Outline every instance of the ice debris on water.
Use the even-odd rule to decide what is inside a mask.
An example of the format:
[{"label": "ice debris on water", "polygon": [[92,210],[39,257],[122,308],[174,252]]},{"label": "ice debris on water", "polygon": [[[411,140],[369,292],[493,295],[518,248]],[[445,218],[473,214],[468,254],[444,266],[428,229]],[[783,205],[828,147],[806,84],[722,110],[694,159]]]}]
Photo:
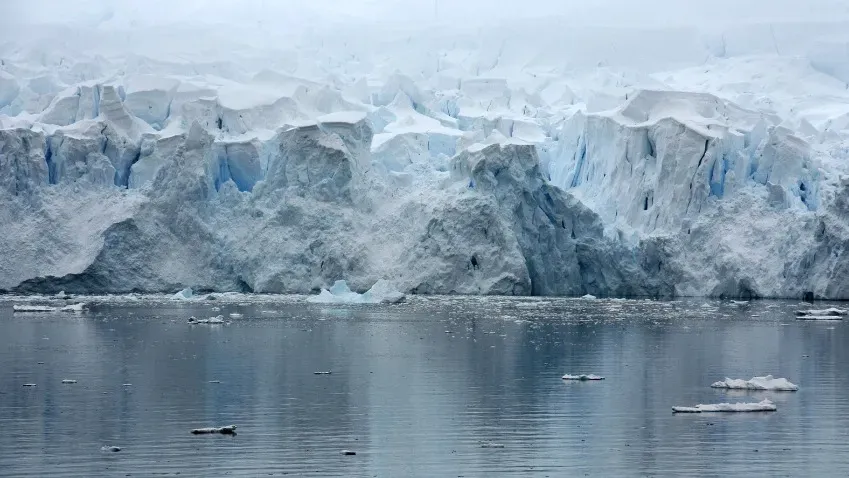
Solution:
[{"label": "ice debris on water", "polygon": [[589,294],[587,294],[583,296],[582,295],[581,299],[589,300],[593,300],[597,299],[597,297],[593,295]]},{"label": "ice debris on water", "polygon": [[228,425],[230,426],[200,428],[191,430],[190,434],[227,434],[234,435],[237,427],[234,425]]},{"label": "ice debris on water", "polygon": [[27,383],[23,384],[23,387],[36,387],[36,384],[34,383]]},{"label": "ice debris on water", "polygon": [[713,388],[717,388],[741,390],[798,391],[799,387],[784,378],[775,378],[771,375],[759,377],[754,377],[750,380],[736,379],[727,378],[723,381],[714,382],[711,386]]},{"label": "ice debris on water", "polygon": [[606,378],[601,376],[593,374],[583,374],[575,375],[567,374],[562,377],[563,380],[590,381],[598,381],[603,380]]},{"label": "ice debris on water", "polygon": [[76,384],[77,382],[77,380],[65,379],[60,382],[63,384]]},{"label": "ice debris on water", "polygon": [[832,308],[823,309],[819,310],[806,310],[798,311],[796,315],[802,316],[802,315],[825,316],[845,316],[849,311],[842,309],[832,307]]},{"label": "ice debris on water", "polygon": [[315,374],[313,375],[328,375],[332,374],[332,371],[317,371],[313,373]]},{"label": "ice debris on water", "polygon": [[172,296],[172,299],[177,300],[186,300],[191,299],[194,295],[193,290],[190,288],[185,288]]},{"label": "ice debris on water", "polygon": [[122,451],[121,450],[121,448],[117,446],[103,446],[102,448],[101,446],[101,451],[118,452]]},{"label": "ice debris on water", "polygon": [[55,306],[41,305],[13,305],[13,312],[21,312],[25,313],[30,312],[82,312],[86,304],[84,303],[73,304],[59,307]]},{"label": "ice debris on water", "polygon": [[814,310],[816,309],[796,311],[797,320],[842,320],[844,315],[845,317],[849,311],[844,309],[834,308],[826,308],[828,309]]},{"label": "ice debris on water", "polygon": [[197,324],[218,325],[226,323],[222,315],[217,316],[204,319],[198,319],[193,316],[188,319],[188,324]]},{"label": "ice debris on water", "polygon": [[322,289],[318,295],[311,296],[306,300],[311,303],[336,304],[393,304],[401,302],[405,299],[405,295],[393,287],[388,281],[381,279],[376,282],[368,291],[362,294],[351,291],[345,280],[337,280],[330,289]]},{"label": "ice debris on water", "polygon": [[228,315],[232,318],[242,318],[243,316],[243,314],[233,312],[235,313],[231,313]]},{"label": "ice debris on water", "polygon": [[13,305],[13,312],[52,312],[58,310],[58,307],[35,305]]},{"label": "ice debris on water", "polygon": [[744,403],[730,403],[708,404],[700,404],[693,407],[682,407],[680,406],[672,407],[673,413],[692,413],[715,412],[768,412],[777,411],[777,406],[767,398],[760,402]]}]

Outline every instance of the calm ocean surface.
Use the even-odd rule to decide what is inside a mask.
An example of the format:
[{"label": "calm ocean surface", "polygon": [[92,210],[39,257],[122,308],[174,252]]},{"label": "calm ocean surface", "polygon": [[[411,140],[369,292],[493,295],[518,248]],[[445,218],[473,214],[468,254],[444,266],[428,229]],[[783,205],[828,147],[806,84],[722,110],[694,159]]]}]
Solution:
[{"label": "calm ocean surface", "polygon": [[[85,313],[12,313],[12,301],[0,302],[0,476],[378,476],[472,477],[508,474],[515,476],[849,476],[849,336],[845,322],[797,322],[793,313],[804,306],[795,302],[753,302],[747,305],[705,300],[667,302],[596,300],[414,297],[398,306],[329,306],[306,304],[299,299],[233,295],[210,301],[94,299]],[[798,392],[730,392],[709,388],[713,381],[769,374],[784,377],[801,386]],[[672,415],[671,406],[759,400],[773,399],[777,413]],[[191,428],[237,424],[237,436],[190,435]],[[597,373],[607,378],[600,382],[565,382],[563,373]],[[221,314],[230,325],[188,325],[189,316],[205,318]],[[121,446],[121,452],[101,451],[102,446]]]}]

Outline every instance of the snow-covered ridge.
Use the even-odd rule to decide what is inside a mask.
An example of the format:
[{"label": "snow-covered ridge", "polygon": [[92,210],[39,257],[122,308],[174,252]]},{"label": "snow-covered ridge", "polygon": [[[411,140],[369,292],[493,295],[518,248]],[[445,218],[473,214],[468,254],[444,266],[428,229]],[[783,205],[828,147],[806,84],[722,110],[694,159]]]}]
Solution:
[{"label": "snow-covered ridge", "polygon": [[[74,292],[161,292],[182,289],[310,293],[344,278],[359,293],[384,277],[404,292],[428,293],[609,295],[849,298],[849,263],[841,257],[849,242],[849,121],[849,98],[839,51],[841,19],[761,25],[725,26],[719,33],[660,27],[628,38],[629,29],[607,27],[605,36],[539,23],[534,35],[483,30],[472,37],[461,31],[428,36],[416,31],[353,39],[348,32],[281,43],[304,42],[304,49],[281,52],[249,45],[260,38],[246,33],[239,44],[228,44],[212,30],[208,45],[196,45],[176,27],[158,36],[173,43],[143,40],[148,28],[78,30],[65,44],[48,42],[57,31],[27,32],[0,47],[0,220],[11,229],[0,249],[0,289],[24,292],[67,290]],[[578,51],[542,48],[544,38]],[[560,40],[584,32],[586,43]]]}]

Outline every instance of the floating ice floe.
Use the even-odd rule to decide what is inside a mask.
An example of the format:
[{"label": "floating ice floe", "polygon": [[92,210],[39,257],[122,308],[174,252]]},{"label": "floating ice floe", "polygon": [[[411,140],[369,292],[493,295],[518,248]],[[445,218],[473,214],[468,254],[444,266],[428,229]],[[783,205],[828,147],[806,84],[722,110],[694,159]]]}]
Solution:
[{"label": "floating ice floe", "polygon": [[27,383],[23,384],[23,387],[36,387],[36,384],[34,383]]},{"label": "floating ice floe", "polygon": [[314,372],[314,375],[331,375],[332,373],[332,371],[318,371]]},{"label": "floating ice floe", "polygon": [[573,375],[567,374],[562,377],[563,380],[592,381],[596,381],[603,380],[606,378],[604,377],[593,374],[587,374]]},{"label": "floating ice floe", "polygon": [[13,312],[25,313],[46,312],[82,312],[86,304],[84,302],[70,305],[58,307],[45,305],[13,305]]},{"label": "floating ice floe", "polygon": [[597,299],[597,297],[593,295],[589,294],[585,294],[587,295],[582,296],[581,299],[589,300],[593,300]]},{"label": "floating ice floe", "polygon": [[749,303],[749,301],[743,301],[731,300],[732,305],[733,304],[742,306],[743,305],[748,305]]},{"label": "floating ice floe", "polygon": [[60,382],[63,384],[76,384],[77,382],[77,380],[65,379]]},{"label": "floating ice floe", "polygon": [[172,299],[177,300],[187,300],[193,298],[194,294],[192,289],[190,288],[185,288],[172,296]]},{"label": "floating ice floe", "polygon": [[243,314],[233,312],[235,313],[231,313],[228,315],[232,318],[242,318],[243,316]]},{"label": "floating ice floe", "polygon": [[103,446],[102,448],[101,446],[101,451],[118,452],[122,451],[121,450],[121,448],[117,446]]},{"label": "floating ice floe", "polygon": [[225,323],[223,316],[219,315],[219,316],[212,317],[205,319],[198,319],[193,316],[188,319],[188,324],[203,324],[216,325]]},{"label": "floating ice floe", "polygon": [[388,281],[381,279],[376,282],[368,291],[362,294],[351,291],[345,280],[337,280],[330,289],[322,289],[318,295],[309,297],[307,301],[311,303],[338,304],[384,304],[389,303],[393,304],[401,302],[405,299],[405,295],[393,287]]},{"label": "floating ice floe", "polygon": [[700,404],[693,407],[679,407],[681,406],[672,407],[673,413],[695,413],[718,412],[768,412],[777,411],[777,408],[773,402],[768,399],[764,399],[763,401],[754,403],[730,403],[708,404]]},{"label": "floating ice floe", "polygon": [[759,377],[754,377],[750,380],[736,379],[727,378],[723,381],[714,382],[710,387],[717,388],[741,390],[753,390],[786,391],[797,391],[799,387],[784,378],[775,378],[771,375]]},{"label": "floating ice floe", "polygon": [[234,425],[228,425],[230,426],[216,427],[212,427],[195,429],[191,430],[190,434],[235,434],[236,426]]},{"label": "floating ice floe", "polygon": [[814,310],[804,310],[796,312],[797,320],[842,320],[843,316],[847,315],[847,310],[835,308],[826,308],[828,309]]},{"label": "floating ice floe", "polygon": [[84,309],[86,305],[85,303],[76,303],[59,308],[59,311],[70,312],[82,312]]}]

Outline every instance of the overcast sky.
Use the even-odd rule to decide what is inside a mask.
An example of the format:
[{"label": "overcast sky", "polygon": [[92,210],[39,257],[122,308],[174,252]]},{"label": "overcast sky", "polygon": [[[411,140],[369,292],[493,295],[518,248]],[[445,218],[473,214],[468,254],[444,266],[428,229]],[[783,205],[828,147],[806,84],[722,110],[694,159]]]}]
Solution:
[{"label": "overcast sky", "polygon": [[420,25],[437,19],[442,23],[470,24],[477,22],[496,22],[518,17],[545,17],[560,16],[580,24],[694,24],[741,21],[846,18],[849,14],[849,0],[527,0],[0,0],[0,17],[4,22],[21,23],[35,23],[50,22],[119,28],[126,26],[183,23],[275,24],[332,21],[374,21],[407,25]]}]

